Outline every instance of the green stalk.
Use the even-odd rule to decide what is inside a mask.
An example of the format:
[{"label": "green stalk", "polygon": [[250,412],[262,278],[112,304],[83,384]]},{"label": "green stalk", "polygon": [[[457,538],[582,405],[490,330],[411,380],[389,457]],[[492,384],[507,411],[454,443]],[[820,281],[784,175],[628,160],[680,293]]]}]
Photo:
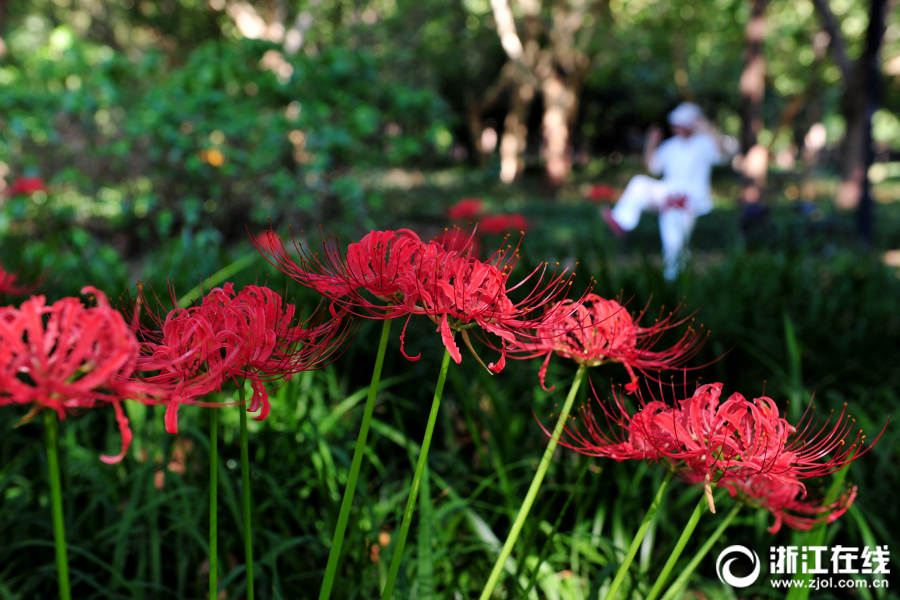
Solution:
[{"label": "green stalk", "polygon": [[341,505],[336,529],[333,538],[326,567],[325,576],[320,591],[319,600],[327,600],[330,595],[339,561],[341,549],[350,513],[363,457],[373,412],[392,320],[386,319],[383,323],[383,327],[362,422],[352,460],[347,483]]},{"label": "green stalk", "polygon": [[677,562],[684,548],[697,525],[704,510],[708,505],[706,496],[702,495],[676,545],[664,566],[653,587],[645,599],[646,600],[654,600],[660,592],[672,570]]},{"label": "green stalk", "polygon": [[[213,407],[210,411],[210,454],[209,458],[210,466],[210,489],[209,508],[210,512],[209,533],[209,600],[216,600],[218,596],[217,563],[217,427],[217,409]],[[213,393],[211,401],[216,402],[216,397]]]},{"label": "green stalk", "polygon": [[153,585],[153,598],[159,598],[160,591],[162,587],[161,552],[161,543],[159,531],[159,518],[158,505],[154,503],[151,508],[149,517],[150,525],[150,541],[149,539],[150,551],[151,578]]},{"label": "green stalk", "polygon": [[51,494],[52,519],[55,542],[59,592],[61,600],[71,600],[71,596],[68,569],[64,522],[62,505],[60,475],[58,458],[57,425],[57,419],[55,411],[51,409],[43,409],[45,426],[45,436],[48,464],[48,471]]},{"label": "green stalk", "polygon": [[725,530],[743,506],[743,503],[738,503],[729,513],[688,564],[684,570],[675,581],[672,586],[660,600],[672,600],[686,583],[696,568]]},{"label": "green stalk", "polygon": [[660,487],[637,532],[628,549],[625,557],[618,569],[616,575],[604,600],[612,600],[615,596],[625,577],[634,558],[640,547],[647,530],[657,510],[663,495],[672,477],[673,473],[669,471]]},{"label": "green stalk", "polygon": [[449,367],[450,353],[445,349],[439,376],[434,395],[433,402],[419,456],[417,463],[414,477],[391,562],[387,580],[381,598],[387,600],[391,598],[411,522],[417,496],[427,461],[427,456],[433,434],[444,385]]},{"label": "green stalk", "polygon": [[241,472],[242,480],[242,497],[244,528],[245,561],[246,577],[246,600],[254,600],[253,554],[252,549],[251,508],[250,475],[250,466],[247,421],[247,408],[244,404],[244,386],[239,384],[238,389],[240,403],[239,407],[240,413]]},{"label": "green stalk", "polygon": [[[253,263],[258,258],[259,254],[253,253],[244,256],[234,261],[209,277],[206,288],[207,290],[214,287]],[[201,283],[176,300],[177,306],[183,307],[200,297],[203,292],[203,284],[201,280]]]},{"label": "green stalk", "polygon": [[[835,501],[843,485],[848,471],[850,467],[850,462],[833,474],[833,481],[822,504],[825,505]],[[809,597],[810,589],[807,582],[814,576],[810,573],[798,573],[794,575],[794,581],[799,580],[804,582],[801,587],[792,587],[785,600],[805,600]],[[806,533],[806,546],[822,546],[827,526],[827,522],[820,522],[813,527],[810,531]]]},{"label": "green stalk", "polygon": [[510,555],[536,497],[551,460],[568,417],[579,387],[583,379],[586,368],[582,363],[578,369],[573,382],[550,439],[526,496],[520,508],[509,535],[495,563],[486,585],[479,600],[487,600],[491,595],[498,582],[507,559]]},{"label": "green stalk", "polygon": [[[159,503],[155,501],[154,495],[156,491],[151,486],[147,500],[151,502],[151,509],[149,517],[150,523],[150,555],[151,577],[153,585],[153,599],[159,600],[163,591],[162,576],[162,554],[159,521]],[[159,439],[160,427],[160,421],[159,416],[164,408],[160,406],[151,407],[150,434],[153,439]],[[169,436],[163,436],[162,441],[162,469],[165,469],[168,456]]]}]

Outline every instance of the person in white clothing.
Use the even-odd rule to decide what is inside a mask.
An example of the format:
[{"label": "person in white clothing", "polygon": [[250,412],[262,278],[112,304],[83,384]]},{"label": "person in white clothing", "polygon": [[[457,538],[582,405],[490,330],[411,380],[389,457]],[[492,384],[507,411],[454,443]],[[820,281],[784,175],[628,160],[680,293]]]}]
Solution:
[{"label": "person in white clothing", "polygon": [[664,275],[669,281],[676,278],[683,260],[683,249],[691,234],[696,218],[713,210],[710,187],[712,167],[722,161],[722,139],[705,119],[701,110],[696,104],[684,102],[670,112],[668,119],[675,135],[659,144],[663,133],[657,126],[648,131],[645,153],[646,166],[651,174],[663,176],[661,180],[640,174],[632,178],[614,207],[603,211],[605,221],[617,236],[621,237],[636,227],[644,210],[658,212],[664,263]]}]

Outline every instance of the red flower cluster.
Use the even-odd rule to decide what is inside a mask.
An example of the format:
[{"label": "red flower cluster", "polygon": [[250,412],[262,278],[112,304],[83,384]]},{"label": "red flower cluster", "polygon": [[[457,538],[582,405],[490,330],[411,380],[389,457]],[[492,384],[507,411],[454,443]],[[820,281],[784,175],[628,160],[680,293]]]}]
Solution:
[{"label": "red flower cluster", "polygon": [[284,304],[280,295],[265,287],[248,286],[236,294],[232,283],[210,291],[198,306],[170,311],[163,321],[156,317],[157,331],[142,329],[144,340],[144,354],[137,360],[142,371],[159,371],[147,381],[172,387],[174,392],[167,401],[166,428],[171,433],[177,433],[177,412],[179,404],[191,402],[220,388],[228,378],[241,385],[239,380],[250,379],[253,394],[248,410],[261,410],[256,420],[265,419],[270,411],[265,382],[294,373],[324,366],[351,331],[343,325],[341,315],[320,324],[310,322],[295,324],[295,307]]},{"label": "red flower cluster", "polygon": [[133,436],[120,402],[125,398],[147,401],[158,401],[163,395],[163,389],[134,379],[133,375],[138,368],[140,344],[120,313],[110,307],[103,293],[92,287],[84,287],[82,293],[96,296],[97,306],[86,308],[78,298],[65,298],[48,306],[43,296],[32,297],[17,308],[11,306],[0,308],[0,404],[33,404],[32,410],[22,421],[30,420],[42,409],[48,408],[56,411],[61,419],[73,410],[95,408],[105,403],[113,404],[122,437],[122,451],[117,457],[101,456],[104,462],[115,463],[123,458]]},{"label": "red flower cluster", "polygon": [[39,177],[22,177],[15,179],[12,185],[8,188],[7,193],[9,196],[22,195],[31,195],[39,191],[47,192],[49,191],[43,180]]},{"label": "red flower cluster", "polygon": [[691,397],[680,401],[673,408],[658,400],[644,404],[637,413],[629,414],[621,397],[615,396],[615,410],[603,406],[604,419],[613,431],[606,432],[589,409],[580,410],[583,427],[567,427],[567,438],[559,443],[586,455],[608,457],[620,461],[630,459],[664,461],[687,482],[704,485],[712,512],[712,483],[727,488],[732,495],[767,509],[776,517],[769,532],[776,533],[784,522],[794,529],[807,529],[821,520],[833,521],[847,509],[855,497],[855,488],[829,504],[806,499],[806,489],[801,480],[830,474],[862,455],[868,448],[863,448],[863,437],[860,431],[851,443],[846,442],[853,429],[852,421],[842,412],[832,426],[830,419],[818,429],[809,410],[796,427],[780,416],[775,404],[768,396],[749,401],[737,393],[720,403],[722,383],[700,386]]},{"label": "red flower cluster", "polygon": [[523,232],[528,229],[528,224],[524,217],[518,213],[513,214],[493,215],[486,216],[481,219],[479,226],[482,233],[493,235],[502,235],[509,232],[519,231]]},{"label": "red flower cluster", "polygon": [[545,378],[550,358],[554,353],[591,367],[610,362],[622,363],[632,380],[625,388],[630,394],[638,389],[638,380],[635,371],[657,370],[678,368],[695,356],[705,339],[703,332],[690,327],[674,345],[664,350],[651,350],[664,332],[681,325],[688,319],[677,319],[677,310],[664,318],[657,318],[650,327],[640,327],[639,323],[646,313],[646,309],[634,318],[618,301],[605,299],[595,294],[588,294],[577,304],[565,299],[548,309],[549,317],[535,333],[536,341],[523,346],[521,350],[533,356],[546,356],[538,375],[545,390]]},{"label": "red flower cluster", "polygon": [[605,184],[591,184],[588,188],[585,194],[587,198],[595,202],[609,201],[615,199],[616,191],[612,186]]},{"label": "red flower cluster", "polygon": [[[293,261],[271,232],[269,243],[275,250],[266,251],[261,244],[257,246],[275,266],[299,282],[317,290],[348,311],[370,318],[383,319],[422,314],[437,324],[445,347],[458,364],[462,357],[453,339],[455,332],[460,332],[463,340],[477,358],[467,331],[476,326],[501,338],[500,361],[487,367],[494,372],[502,371],[508,349],[517,347],[532,338],[524,332],[568,317],[564,309],[535,319],[529,314],[565,293],[572,277],[565,274],[551,276],[542,288],[546,268],[539,268],[525,279],[537,279],[532,291],[520,302],[513,302],[507,293],[524,285],[525,280],[511,287],[507,279],[518,261],[517,248],[505,247],[483,262],[474,257],[471,236],[459,245],[464,251],[449,250],[437,241],[425,243],[411,230],[373,231],[348,247],[346,254],[342,254],[334,238],[324,241],[324,259],[295,242],[300,258],[299,263]],[[572,303],[570,311],[579,304]]]},{"label": "red flower cluster", "polygon": [[478,216],[484,212],[484,204],[482,200],[477,198],[463,198],[447,210],[447,215],[451,220],[460,221],[474,221]]},{"label": "red flower cluster", "polygon": [[[524,217],[519,213],[488,215],[481,217],[479,227],[481,234],[500,235],[512,232],[528,230],[528,224]],[[482,200],[477,198],[463,198],[447,210],[447,217],[454,221],[473,222],[485,213],[485,206]]]}]

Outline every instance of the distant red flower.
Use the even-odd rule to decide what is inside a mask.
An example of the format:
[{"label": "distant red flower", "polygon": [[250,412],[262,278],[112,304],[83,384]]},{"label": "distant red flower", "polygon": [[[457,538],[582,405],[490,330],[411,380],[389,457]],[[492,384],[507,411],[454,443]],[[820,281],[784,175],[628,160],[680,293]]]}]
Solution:
[{"label": "distant red flower", "polygon": [[0,308],[0,404],[32,404],[32,410],[24,420],[28,420],[45,408],[55,410],[61,419],[76,409],[96,408],[107,402],[113,405],[122,436],[122,452],[117,456],[100,456],[104,462],[115,463],[123,458],[133,436],[121,405],[123,399],[154,401],[159,399],[162,390],[133,379],[140,348],[139,343],[120,313],[111,308],[102,292],[92,287],[84,287],[81,293],[95,295],[97,306],[86,308],[79,298],[64,298],[48,307],[43,296],[32,297],[17,308],[11,306]]},{"label": "distant red flower", "polygon": [[477,198],[463,198],[447,210],[447,215],[451,220],[460,221],[474,221],[484,210],[484,204],[482,200]]},{"label": "distant red flower", "polygon": [[263,251],[269,253],[273,252],[278,247],[283,244],[280,238],[276,238],[273,231],[265,230],[252,237],[254,245]]},{"label": "distant red flower", "polygon": [[512,214],[496,215],[489,215],[482,218],[479,224],[479,229],[481,233],[493,235],[501,235],[506,233],[520,231],[525,232],[528,228],[528,224],[524,217],[517,212]]},{"label": "distant red flower", "polygon": [[16,284],[17,275],[6,272],[0,265],[0,294],[14,295],[27,294],[34,290],[34,286],[27,286],[23,287]]},{"label": "distant red flower", "polygon": [[40,191],[45,192],[50,192],[41,177],[22,177],[15,179],[7,191],[8,196],[23,195],[30,195]]},{"label": "distant red flower", "polygon": [[664,332],[682,325],[687,319],[677,319],[677,312],[670,313],[668,317],[658,318],[649,327],[640,327],[639,323],[646,311],[634,317],[617,301],[605,299],[595,294],[587,294],[577,307],[570,301],[563,301],[547,310],[555,313],[556,318],[548,319],[547,325],[535,331],[536,341],[522,348],[532,356],[545,356],[544,363],[538,374],[545,389],[545,377],[550,358],[553,353],[591,367],[610,362],[622,363],[632,380],[626,387],[626,391],[633,392],[637,389],[637,377],[634,371],[658,370],[679,368],[696,355],[706,336],[701,331],[688,327],[680,339],[668,349],[652,350]]},{"label": "distant red flower", "polygon": [[617,191],[612,186],[605,184],[591,184],[584,195],[589,199],[595,202],[601,202],[615,199]]}]

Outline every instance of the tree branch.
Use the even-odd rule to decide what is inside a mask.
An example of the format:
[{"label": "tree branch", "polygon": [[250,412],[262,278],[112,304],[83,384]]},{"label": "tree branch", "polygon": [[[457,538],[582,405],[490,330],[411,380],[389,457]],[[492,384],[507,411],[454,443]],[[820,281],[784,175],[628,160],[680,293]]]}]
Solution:
[{"label": "tree branch", "polygon": [[491,0],[491,6],[493,14],[497,27],[497,32],[504,50],[510,59],[516,61],[521,60],[523,53],[523,45],[516,31],[515,21],[508,0]]},{"label": "tree branch", "polygon": [[837,18],[831,10],[827,0],[812,0],[813,3],[821,18],[824,31],[829,35],[832,58],[841,71],[845,81],[849,81],[852,76],[853,70],[853,65],[846,51],[846,45],[840,30],[840,24]]}]

